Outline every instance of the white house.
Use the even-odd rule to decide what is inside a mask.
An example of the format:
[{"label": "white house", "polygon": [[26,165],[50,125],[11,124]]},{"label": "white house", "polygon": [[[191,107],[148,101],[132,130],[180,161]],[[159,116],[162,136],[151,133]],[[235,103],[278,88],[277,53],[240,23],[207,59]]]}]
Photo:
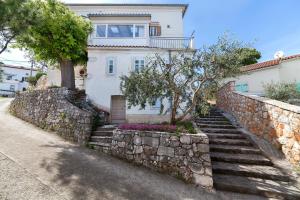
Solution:
[{"label": "white house", "polygon": [[27,78],[32,75],[33,76],[37,73],[37,69],[32,69],[22,66],[17,66],[5,64],[1,64],[0,67],[1,72],[2,70],[2,81],[0,81],[0,95],[3,96],[13,96],[15,92],[20,91],[25,91],[29,85],[27,81]]},{"label": "white house", "polygon": [[[94,104],[110,113],[112,123],[129,122],[148,122],[169,121],[169,115],[159,115],[159,100],[153,105],[148,105],[145,110],[140,110],[138,106],[130,109],[126,106],[126,101],[120,90],[120,76],[128,74],[131,70],[136,70],[145,66],[148,58],[152,57],[155,53],[159,53],[168,60],[172,53],[178,52],[178,50],[187,49],[194,50],[193,37],[184,37],[184,28],[183,19],[189,5],[181,4],[67,4],[71,10],[91,21],[95,30],[89,38],[88,43],[88,50],[87,77],[85,81],[85,89],[88,97]],[[166,108],[170,102],[166,100],[164,103]]]},{"label": "white house", "polygon": [[295,82],[299,91],[300,91],[300,54],[288,56],[251,65],[245,66],[242,69],[243,73],[237,77],[228,79],[225,81],[234,80],[235,82],[235,86],[237,91],[246,92],[259,95],[263,95],[264,91],[264,84],[273,83],[290,83]]}]

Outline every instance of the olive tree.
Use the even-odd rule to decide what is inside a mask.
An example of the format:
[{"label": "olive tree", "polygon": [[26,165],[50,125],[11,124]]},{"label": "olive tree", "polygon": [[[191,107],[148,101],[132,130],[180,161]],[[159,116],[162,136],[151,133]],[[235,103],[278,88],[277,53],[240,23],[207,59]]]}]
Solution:
[{"label": "olive tree", "polygon": [[[258,52],[254,51],[241,42],[224,37],[220,37],[216,44],[202,48],[195,52],[182,51],[173,55],[170,60],[165,59],[158,53],[150,60],[145,68],[140,71],[133,71],[127,76],[121,76],[121,90],[128,102],[128,106],[140,106],[141,110],[145,108],[147,104],[151,104],[157,99],[170,99],[171,104],[170,108],[164,108],[163,102],[161,105],[161,112],[170,113],[171,119],[171,123],[185,119],[194,109],[198,102],[206,96],[213,85],[218,85],[219,81],[226,77],[236,75],[240,73],[240,67],[245,63],[245,59],[250,60],[249,57],[245,56],[245,51]],[[247,54],[250,56],[253,54]]]},{"label": "olive tree", "polygon": [[19,46],[32,51],[35,55],[35,59],[46,61],[52,63],[59,63],[61,71],[61,86],[71,89],[75,89],[74,65],[79,64],[85,64],[87,61],[87,54],[86,50],[87,46],[87,40],[89,35],[92,31],[92,27],[90,22],[80,16],[77,15],[64,5],[56,0],[30,0],[31,7],[37,11],[37,18],[38,20],[36,24],[27,29],[27,32],[17,37],[18,46]]}]

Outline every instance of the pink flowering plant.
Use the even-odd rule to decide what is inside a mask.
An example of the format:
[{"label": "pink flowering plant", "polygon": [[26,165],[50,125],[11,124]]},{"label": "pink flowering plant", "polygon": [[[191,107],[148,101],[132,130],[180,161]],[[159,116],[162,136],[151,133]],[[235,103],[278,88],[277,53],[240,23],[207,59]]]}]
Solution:
[{"label": "pink flowering plant", "polygon": [[153,131],[170,132],[175,132],[177,131],[177,127],[176,125],[172,125],[154,124],[122,124],[117,128],[124,130],[132,130],[149,131]]},{"label": "pink flowering plant", "polygon": [[120,124],[118,128],[122,130],[130,130],[149,131],[158,131],[163,132],[182,133],[190,133],[194,134],[196,133],[191,122],[179,122],[175,124],[177,125],[165,124]]}]

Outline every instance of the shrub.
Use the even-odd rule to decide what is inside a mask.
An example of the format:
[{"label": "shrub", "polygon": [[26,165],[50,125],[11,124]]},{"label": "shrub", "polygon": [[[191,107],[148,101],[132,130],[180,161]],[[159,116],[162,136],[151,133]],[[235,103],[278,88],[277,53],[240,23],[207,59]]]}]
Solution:
[{"label": "shrub", "polygon": [[269,83],[271,84],[266,84],[262,87],[264,87],[266,97],[277,100],[285,102],[287,102],[291,99],[299,99],[300,97],[300,92],[297,91],[297,87],[296,83]]},{"label": "shrub", "polygon": [[34,76],[27,77],[29,78],[27,79],[30,84],[30,85],[35,86],[40,78],[44,75],[46,75],[46,73],[40,72],[39,72]]}]

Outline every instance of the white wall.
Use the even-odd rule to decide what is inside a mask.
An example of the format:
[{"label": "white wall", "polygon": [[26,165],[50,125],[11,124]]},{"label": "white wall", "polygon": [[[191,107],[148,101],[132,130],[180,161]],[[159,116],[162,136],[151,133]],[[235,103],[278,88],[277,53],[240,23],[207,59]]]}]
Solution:
[{"label": "white wall", "polygon": [[[53,69],[48,69],[47,74],[47,85],[50,86],[61,86],[61,71],[59,69],[55,68]],[[81,89],[85,89],[85,82],[84,78],[80,76],[79,71],[84,67],[82,66],[77,66],[74,68],[75,78],[75,84],[76,88]]]},{"label": "white wall", "polygon": [[233,78],[225,79],[224,83],[225,82],[232,80],[236,81],[236,85],[241,84],[248,84],[249,93],[259,94],[263,94],[264,93],[264,89],[263,85],[268,83],[272,83],[284,82],[288,83],[295,82],[299,83],[300,81],[300,59],[295,59],[293,60],[287,60],[282,62],[278,65],[273,66],[258,70],[251,71],[243,74],[235,78]]},{"label": "white wall", "polygon": [[285,82],[292,82],[294,81],[299,83],[300,81],[300,59],[295,59],[291,60],[284,61],[280,64],[279,71],[280,77],[280,81]]},{"label": "white wall", "polygon": [[[120,76],[128,74],[133,68],[134,57],[139,57],[149,58],[153,56],[155,52],[144,49],[136,50],[125,49],[123,50],[89,50],[89,59],[87,71],[88,75],[86,81],[86,92],[89,99],[105,110],[110,111],[111,95],[122,95],[120,88]],[[159,114],[159,109],[154,109],[149,106],[144,110],[140,110],[137,108],[127,109],[126,114]],[[112,75],[108,75],[106,72],[106,60],[108,57],[112,57],[116,59],[116,74]],[[168,57],[168,52],[163,52],[162,50],[161,54],[167,59]]]},{"label": "white wall", "polygon": [[136,7],[124,6],[120,7],[110,6],[70,6],[70,9],[79,15],[87,16],[88,14],[103,13],[107,13],[111,14],[114,13],[118,14],[123,13],[127,14],[129,13],[134,14],[151,14],[151,18],[147,17],[122,17],[124,18],[116,17],[96,17],[90,18],[93,24],[101,23],[105,24],[106,23],[132,24],[137,23],[146,24],[146,37],[138,39],[137,38],[115,39],[98,39],[94,37],[95,33],[92,34],[89,43],[94,44],[127,45],[136,45],[147,46],[149,42],[149,22],[159,22],[161,26],[161,37],[184,37],[183,23],[182,12],[182,8],[180,7],[155,6],[151,7],[147,6],[141,7],[134,6]]},{"label": "white wall", "polygon": [[[11,90],[10,89],[13,84],[15,91],[22,91],[23,89],[27,89],[28,85],[29,86],[28,82],[24,81],[22,83],[22,78],[29,77],[30,75],[30,69],[21,69],[8,67],[2,66],[0,69],[3,70],[2,81],[1,83],[0,81],[0,90]],[[7,76],[9,75],[13,75],[12,80],[7,80]],[[32,76],[33,76],[38,72],[33,70],[32,72]],[[4,93],[7,94],[6,92],[2,92],[0,91],[0,94]]]}]

